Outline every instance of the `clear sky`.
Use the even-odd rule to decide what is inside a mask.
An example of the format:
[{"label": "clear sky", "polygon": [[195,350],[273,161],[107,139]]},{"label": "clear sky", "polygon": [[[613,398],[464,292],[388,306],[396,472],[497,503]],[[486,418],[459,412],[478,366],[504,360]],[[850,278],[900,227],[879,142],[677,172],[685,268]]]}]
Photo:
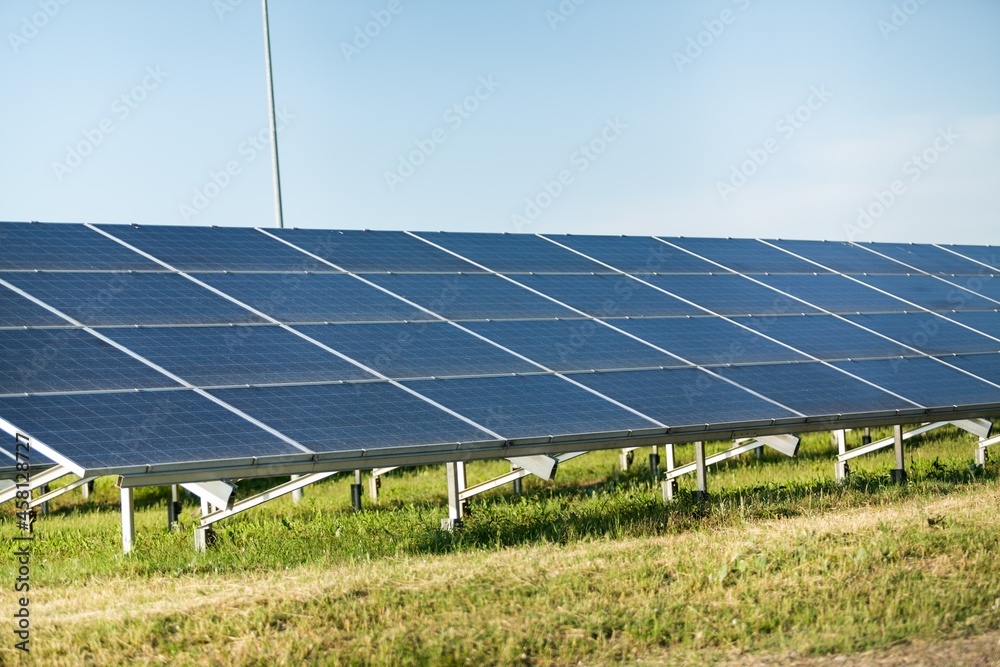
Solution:
[{"label": "clear sky", "polygon": [[[270,10],[277,105],[285,120],[279,136],[286,225],[302,227],[649,234],[1000,243],[1000,4],[995,0],[842,0],[835,2],[739,0],[684,2],[621,0],[364,0],[272,0]],[[0,5],[0,88],[3,92],[0,220],[272,226],[274,220],[268,145],[252,138],[267,127],[260,2],[250,0],[4,0]]]}]

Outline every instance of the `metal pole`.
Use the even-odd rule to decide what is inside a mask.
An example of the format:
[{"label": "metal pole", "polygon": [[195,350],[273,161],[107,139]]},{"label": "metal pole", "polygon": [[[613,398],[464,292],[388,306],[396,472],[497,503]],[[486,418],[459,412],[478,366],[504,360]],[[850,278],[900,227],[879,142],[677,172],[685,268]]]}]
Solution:
[{"label": "metal pole", "polygon": [[696,500],[705,500],[707,497],[707,484],[705,447],[703,441],[696,441],[694,444],[695,451],[696,473],[696,485],[697,489],[695,493]]},{"label": "metal pole", "polygon": [[273,80],[272,71],[267,0],[262,0],[263,24],[268,101],[274,188],[274,193],[276,224],[278,228],[284,228],[279,163]]},{"label": "metal pole", "polygon": [[895,469],[891,471],[892,480],[897,483],[902,483],[906,478],[904,454],[902,425],[895,425],[893,430],[894,438]]}]

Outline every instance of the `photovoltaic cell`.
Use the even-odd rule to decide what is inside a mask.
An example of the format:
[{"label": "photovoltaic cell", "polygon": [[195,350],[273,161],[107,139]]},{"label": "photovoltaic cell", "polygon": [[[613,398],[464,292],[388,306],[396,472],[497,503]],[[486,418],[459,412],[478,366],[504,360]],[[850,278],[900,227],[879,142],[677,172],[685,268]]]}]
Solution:
[{"label": "photovoltaic cell", "polygon": [[568,305],[595,317],[690,315],[705,313],[698,308],[625,276],[619,275],[536,275],[517,275],[519,282]]},{"label": "photovoltaic cell", "polygon": [[2,223],[0,227],[0,270],[159,270],[159,265],[80,224],[48,223]]},{"label": "photovoltaic cell", "polygon": [[749,239],[679,238],[663,237],[664,240],[724,266],[733,271],[756,274],[763,273],[827,273],[823,269],[758,241]]},{"label": "photovoltaic cell", "polygon": [[128,226],[124,225],[99,225],[101,229],[123,241],[182,271],[276,271],[280,272],[329,271],[333,269],[284,244],[250,228]]},{"label": "photovoltaic cell", "polygon": [[[902,314],[850,315],[847,318],[902,343],[915,348],[926,354],[978,353],[1000,351],[1000,341],[992,339],[953,323],[931,313],[920,312]],[[1000,338],[1000,314],[983,312],[948,314],[948,318],[957,320],[979,329],[978,324],[987,324],[986,320],[979,322],[975,316],[993,316],[994,335]]]},{"label": "photovoltaic cell", "polygon": [[639,371],[621,371],[573,375],[574,379],[659,421],[671,427],[743,422],[791,417],[795,415],[751,393],[696,369],[675,369]]},{"label": "photovoltaic cell", "polygon": [[921,270],[932,274],[947,275],[955,274],[964,275],[976,275],[989,270],[970,261],[929,244],[884,243],[864,242],[858,244]]},{"label": "photovoltaic cell", "polygon": [[1000,404],[1000,387],[996,387],[951,368],[933,359],[925,357],[874,361],[840,362],[836,365],[871,382],[928,407],[946,407],[959,405]]},{"label": "photovoltaic cell", "polygon": [[[0,327],[47,326],[56,326],[67,325],[67,321],[5,287],[0,284]],[[6,279],[6,275],[0,275],[0,278]]]},{"label": "photovoltaic cell", "polygon": [[720,275],[659,275],[642,277],[644,280],[706,308],[716,314],[727,316],[734,315],[774,315],[790,313],[816,313],[816,309],[738,275],[722,274]]},{"label": "photovoltaic cell", "polygon": [[418,233],[419,236],[490,269],[502,273],[614,273],[614,271],[534,235],[525,234],[461,233],[438,232],[434,233]]},{"label": "photovoltaic cell", "polygon": [[950,282],[970,291],[981,295],[990,299],[994,302],[994,308],[1000,308],[1000,275],[983,275],[981,276],[949,276],[945,278]]},{"label": "photovoltaic cell", "polygon": [[862,276],[858,278],[864,282],[929,310],[937,311],[986,310],[994,310],[998,305],[969,291],[926,275],[909,275],[907,276]]},{"label": "photovoltaic cell", "polygon": [[651,237],[625,236],[569,235],[557,235],[547,234],[546,237],[624,272],[632,274],[716,273],[725,271],[712,264],[668,245]]},{"label": "photovoltaic cell", "polygon": [[357,450],[375,450],[394,447],[494,440],[491,436],[425,401],[385,382],[336,385],[320,385],[211,390],[212,394],[275,428],[300,443],[318,452],[333,452]]},{"label": "photovoltaic cell", "polygon": [[[949,313],[947,317],[973,328],[985,335],[1000,339],[1000,311],[976,311],[970,312]],[[996,344],[996,341],[992,341],[988,344]]]},{"label": "photovoltaic cell", "polygon": [[1000,384],[1000,354],[994,353],[990,354],[964,355],[944,358],[948,363],[963,369],[996,384]]},{"label": "photovoltaic cell", "polygon": [[745,318],[741,321],[755,331],[749,331],[721,318],[709,317],[677,318],[610,319],[610,323],[693,363],[702,365],[804,360],[808,358],[755,333],[770,335],[774,329],[781,327],[786,317]]},{"label": "photovoltaic cell", "polygon": [[0,398],[0,416],[88,471],[170,463],[199,462],[285,455],[304,455],[301,451],[242,418],[190,390],[58,395]]},{"label": "photovoltaic cell", "polygon": [[795,317],[783,317],[780,321],[768,334],[774,338],[808,354],[824,360],[839,359],[874,358],[919,354],[914,351],[830,315],[808,315]]},{"label": "photovoltaic cell", "polygon": [[900,263],[882,257],[850,243],[835,241],[774,240],[768,240],[768,242],[841,273],[850,274],[904,274],[912,272]]},{"label": "photovoltaic cell", "polygon": [[575,317],[576,313],[495,275],[471,274],[395,274],[367,276],[374,282],[396,294],[400,295],[444,317],[455,320]]},{"label": "photovoltaic cell", "polygon": [[878,292],[843,276],[842,275],[779,275],[757,276],[756,278],[769,285],[827,311],[840,314],[864,312],[872,313],[885,312],[903,312],[914,308],[893,297]]},{"label": "photovoltaic cell", "polygon": [[982,266],[984,264],[1000,272],[1000,246],[990,246],[948,245],[947,248],[977,263],[977,273],[979,268],[987,268]]},{"label": "photovoltaic cell", "polygon": [[792,409],[809,416],[832,416],[846,414],[859,414],[891,410],[905,410],[917,407],[913,403],[895,397],[888,393],[817,362],[748,366],[737,366],[715,369],[719,373]]},{"label": "photovoltaic cell", "polygon": [[165,273],[84,273],[40,272],[36,273],[8,273],[0,276],[35,297],[86,325],[216,324],[262,321],[257,316],[177,274]]},{"label": "photovoltaic cell", "polygon": [[197,274],[197,277],[228,295],[282,322],[318,323],[329,322],[394,321],[434,319],[432,317],[394,297],[345,274],[304,274],[300,275],[250,274]]},{"label": "photovoltaic cell", "polygon": [[[4,432],[0,432],[0,473],[5,478],[10,478],[17,472],[18,452],[14,437]],[[31,447],[29,442],[27,454],[28,463],[33,469],[40,466],[49,467],[54,464],[50,459]],[[24,451],[20,451],[22,463],[24,460]]]},{"label": "photovoltaic cell", "polygon": [[512,377],[430,380],[407,382],[407,386],[490,429],[508,439],[523,437],[550,436],[608,432],[633,429],[655,428],[656,424],[638,416],[553,375],[523,375]]},{"label": "photovoltaic cell", "polygon": [[563,320],[501,321],[477,322],[467,324],[470,329],[551,369],[561,371],[628,368],[652,368],[664,366],[680,366],[684,363],[651,347],[589,319]]},{"label": "photovoltaic cell", "polygon": [[278,326],[235,326],[231,327],[167,327],[107,329],[105,335],[196,386],[228,386],[235,385],[337,381],[375,378],[356,366]]},{"label": "photovoltaic cell", "polygon": [[410,323],[311,325],[295,327],[301,332],[363,363],[367,366],[393,379],[464,375],[494,374],[538,371],[537,367],[450,324],[443,322],[416,322]]},{"label": "photovoltaic cell", "polygon": [[169,387],[179,387],[177,383],[94,336],[80,329],[60,328],[53,329],[0,330],[0,394],[106,390]]},{"label": "photovoltaic cell", "polygon": [[482,271],[470,263],[455,257],[403,232],[389,231],[350,231],[299,229],[276,229],[269,232],[348,271],[360,273],[378,272],[427,273],[436,272],[443,273],[458,272],[477,273]]}]

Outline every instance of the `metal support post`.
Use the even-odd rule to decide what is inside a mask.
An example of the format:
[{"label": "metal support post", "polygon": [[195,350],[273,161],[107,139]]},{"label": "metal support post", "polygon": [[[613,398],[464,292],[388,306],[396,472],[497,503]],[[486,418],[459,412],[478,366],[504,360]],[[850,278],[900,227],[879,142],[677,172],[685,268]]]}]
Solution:
[{"label": "metal support post", "polygon": [[[523,494],[523,482],[521,477],[518,477],[513,480],[512,485],[512,492],[514,496],[519,496]],[[511,466],[511,471],[517,470],[517,466],[512,463]]]},{"label": "metal support post", "polygon": [[351,494],[352,506],[354,510],[359,512],[362,511],[362,500],[363,488],[361,479],[362,475],[360,470],[355,470],[354,482],[351,486]]},{"label": "metal support post", "polygon": [[[199,526],[194,529],[194,536],[195,550],[198,552],[205,552],[208,548],[216,543],[216,535],[211,524],[206,526]],[[206,517],[214,511],[211,505],[204,497],[201,500],[202,517]]]},{"label": "metal support post", "polygon": [[906,479],[903,442],[904,439],[901,425],[894,425],[893,430],[895,465],[895,469],[891,471],[891,476],[894,483],[903,483]]},{"label": "metal support post", "polygon": [[620,452],[620,468],[622,472],[627,472],[629,469],[634,459],[633,453],[631,449],[622,449]]},{"label": "metal support post", "polygon": [[[672,501],[676,496],[678,489],[678,484],[676,478],[671,478],[662,482],[662,490],[664,502]],[[666,470],[669,475],[675,468],[675,453],[673,443],[664,444],[664,450]]]},{"label": "metal support post", "polygon": [[380,488],[381,488],[381,477],[374,474],[371,474],[369,478],[369,496],[372,501],[377,501]]},{"label": "metal support post", "polygon": [[863,432],[862,439],[862,446],[866,445],[871,444],[872,440],[871,431],[870,427],[865,427]]},{"label": "metal support post", "polygon": [[[297,504],[302,501],[303,497],[303,490],[300,488],[292,492],[291,497],[293,503]],[[301,477],[301,475],[290,475],[290,481],[294,481],[293,482]]]},{"label": "metal support post", "polygon": [[448,496],[448,501],[449,517],[441,520],[441,530],[452,531],[461,527],[462,523],[462,511],[463,507],[460,495],[463,489],[460,484],[459,467],[457,463],[447,463],[446,465]]},{"label": "metal support post", "polygon": [[[838,483],[843,484],[846,482],[849,474],[849,467],[847,461],[838,459],[835,465],[835,478]],[[834,430],[834,436],[838,449],[838,455],[843,455],[847,453],[846,435],[846,431],[842,429]]]},{"label": "metal support post", "polygon": [[132,551],[135,539],[134,512],[134,490],[131,488],[123,488],[120,490],[121,500],[122,526],[122,537],[123,553],[127,554]]},{"label": "metal support post", "polygon": [[[48,515],[49,511],[49,506],[48,501],[40,503],[40,514],[44,516]],[[40,488],[40,492],[43,496],[49,493],[51,489],[50,488],[49,484],[45,484]]]},{"label": "metal support post", "polygon": [[171,498],[168,504],[168,531],[174,530],[178,527],[181,511],[181,504],[179,498],[179,486],[175,484],[171,486]]},{"label": "metal support post", "polygon": [[697,489],[695,493],[696,499],[700,501],[706,499],[708,494],[707,487],[707,474],[706,467],[704,441],[696,441],[694,444],[695,453],[696,475],[696,483]]},{"label": "metal support post", "polygon": [[81,493],[83,500],[89,500],[91,495],[94,491],[94,481],[90,480],[81,486]]}]

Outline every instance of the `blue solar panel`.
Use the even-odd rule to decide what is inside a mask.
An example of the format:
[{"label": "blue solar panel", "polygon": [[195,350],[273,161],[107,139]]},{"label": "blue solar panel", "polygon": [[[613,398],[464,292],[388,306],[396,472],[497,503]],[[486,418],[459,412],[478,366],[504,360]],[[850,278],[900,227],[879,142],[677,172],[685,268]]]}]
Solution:
[{"label": "blue solar panel", "polygon": [[307,323],[372,321],[395,321],[433,319],[432,317],[394,297],[345,274],[303,274],[299,275],[238,274],[198,274],[198,278],[227,294],[280,321]]},{"label": "blue solar panel", "polygon": [[[915,348],[926,354],[939,354],[1000,351],[1000,342],[974,332],[931,313],[915,312],[903,314],[851,315],[847,318],[902,343]],[[984,312],[948,314],[948,318],[960,321],[976,328],[976,315],[993,316],[995,335],[1000,339],[1000,330],[996,325],[1000,324],[1000,314]]]},{"label": "blue solar panel", "polygon": [[[780,321],[768,334],[774,338],[808,354],[824,360],[834,359],[877,358],[905,355],[913,355],[917,353],[902,346],[830,315],[808,315],[795,317],[783,317]],[[741,317],[736,319],[747,324]]]},{"label": "blue solar panel", "polygon": [[953,276],[945,277],[948,281],[965,289],[979,294],[992,300],[994,304],[993,308],[1000,308],[1000,275],[983,275],[981,276]]},{"label": "blue solar panel", "polygon": [[170,463],[200,462],[286,455],[304,455],[301,451],[242,418],[190,390],[58,395],[0,398],[0,416],[78,465],[90,471]]},{"label": "blue solar panel", "polygon": [[819,311],[811,307],[751,281],[742,276],[725,274],[723,275],[660,275],[643,277],[644,280],[706,308],[719,315],[773,315],[791,313],[814,313]]},{"label": "blue solar panel", "polygon": [[438,272],[442,273],[461,272],[483,272],[472,264],[431,246],[403,232],[387,231],[349,231],[301,229],[278,229],[270,232],[348,271],[360,273],[377,272]]},{"label": "blue solar panel", "polygon": [[278,326],[236,326],[232,327],[166,327],[109,329],[104,332],[109,337],[196,386],[223,386],[253,384],[316,382],[375,378],[356,366]]},{"label": "blue solar panel", "polygon": [[[59,326],[68,324],[64,319],[39,306],[0,284],[0,327],[47,326]],[[7,275],[0,275],[1,278],[7,279]]]},{"label": "blue solar panel", "polygon": [[12,478],[17,471],[17,462],[26,462],[33,469],[40,467],[51,467],[53,462],[37,450],[32,448],[29,441],[27,452],[23,448],[18,450],[14,437],[4,432],[0,432],[0,474],[5,478]]},{"label": "blue solar panel", "polygon": [[0,270],[159,270],[159,266],[153,262],[90,229],[78,224],[50,223],[2,223],[0,227]]},{"label": "blue solar panel", "polygon": [[901,301],[839,275],[824,275],[778,275],[758,276],[759,280],[825,310],[840,314],[862,312],[901,312],[915,309]]},{"label": "blue solar panel", "polygon": [[962,288],[927,275],[910,275],[908,276],[863,276],[858,278],[864,282],[929,310],[938,311],[963,310],[994,310],[998,305]]},{"label": "blue solar panel", "polygon": [[899,263],[882,257],[850,243],[839,241],[768,240],[773,244],[826,267],[834,271],[847,274],[904,274],[911,271]]},{"label": "blue solar panel", "polygon": [[87,273],[42,272],[38,273],[8,273],[1,277],[44,302],[86,325],[219,324],[262,321],[258,317],[243,308],[176,274],[164,273]]},{"label": "blue solar panel", "polygon": [[662,237],[667,241],[735,271],[742,273],[825,273],[823,269],[758,241],[750,239],[680,238]]},{"label": "blue solar panel", "polygon": [[706,312],[626,276],[618,275],[518,275],[518,281],[559,301],[595,317],[693,315]]},{"label": "blue solar panel", "polygon": [[546,237],[624,272],[634,274],[645,274],[708,273],[725,271],[716,266],[650,237],[623,236],[567,235],[545,235]]},{"label": "blue solar panel", "polygon": [[1000,387],[996,387],[951,368],[933,359],[924,357],[873,361],[839,362],[836,365],[854,374],[927,407],[944,407],[960,405],[1000,404]]},{"label": "blue solar panel", "polygon": [[657,427],[655,423],[646,420],[610,402],[553,375],[523,375],[514,377],[504,377],[412,381],[406,385],[508,439],[524,437],[552,436],[619,431]]},{"label": "blue solar panel", "polygon": [[574,312],[495,275],[471,274],[395,274],[368,276],[372,281],[446,318],[456,320],[479,319],[510,319],[572,317],[577,316]]},{"label": "blue solar panel", "polygon": [[671,427],[743,422],[791,417],[795,415],[753,394],[699,370],[688,368],[644,371],[623,371],[573,375],[574,379]]},{"label": "blue solar panel", "polygon": [[316,271],[334,271],[330,267],[254,229],[244,228],[128,226],[124,225],[100,225],[101,229],[181,271],[272,271],[287,272]]},{"label": "blue solar panel", "polygon": [[928,273],[944,275],[952,274],[975,275],[989,270],[973,262],[928,244],[882,243],[865,242],[858,245],[868,248]]},{"label": "blue solar panel", "polygon": [[[1000,272],[1000,246],[990,246],[948,245],[947,248],[977,263],[977,269],[991,267]],[[983,263],[988,267],[982,267]]]},{"label": "blue solar panel", "polygon": [[[986,335],[995,338],[1000,339],[1000,311],[973,311],[969,312],[951,313],[947,315],[948,318],[969,326]],[[995,340],[987,344],[996,344]]]},{"label": "blue solar panel", "polygon": [[551,369],[560,371],[678,366],[684,363],[651,347],[589,319],[563,320],[497,321],[468,323],[469,328]]},{"label": "blue solar panel", "polygon": [[491,436],[425,401],[385,382],[321,385],[211,390],[212,394],[273,427],[302,444],[318,452],[334,452],[356,450],[374,450],[394,447],[494,440]]},{"label": "blue solar panel", "polygon": [[806,360],[804,356],[771,341],[755,332],[768,335],[781,326],[786,317],[745,318],[740,320],[755,331],[749,331],[719,317],[696,317],[692,318],[659,318],[611,319],[610,323],[687,360],[700,365],[739,363],[756,363],[766,361],[785,361]]},{"label": "blue solar panel", "polygon": [[[300,326],[296,329],[385,375],[396,379],[441,376],[494,374],[538,371],[537,367],[448,323],[442,322],[417,322],[413,323],[351,324]],[[522,326],[528,322],[517,322]]]},{"label": "blue solar panel", "polygon": [[985,354],[950,356],[945,359],[948,363],[963,369],[996,384],[1000,384],[1000,354],[992,353],[990,354]]},{"label": "blue solar panel", "polygon": [[499,273],[614,273],[614,271],[536,236],[527,234],[455,233],[440,232],[436,233],[420,233],[419,236]]},{"label": "blue solar panel", "polygon": [[863,382],[850,377],[818,362],[797,363],[772,365],[738,366],[716,369],[719,373],[792,409],[809,416],[831,416],[843,414],[859,414],[891,410],[903,410],[916,408],[911,402],[902,400]]},{"label": "blue solar panel", "polygon": [[54,329],[0,330],[0,394],[104,390],[135,388],[178,387],[177,383],[87,332],[77,329],[61,328]]}]

